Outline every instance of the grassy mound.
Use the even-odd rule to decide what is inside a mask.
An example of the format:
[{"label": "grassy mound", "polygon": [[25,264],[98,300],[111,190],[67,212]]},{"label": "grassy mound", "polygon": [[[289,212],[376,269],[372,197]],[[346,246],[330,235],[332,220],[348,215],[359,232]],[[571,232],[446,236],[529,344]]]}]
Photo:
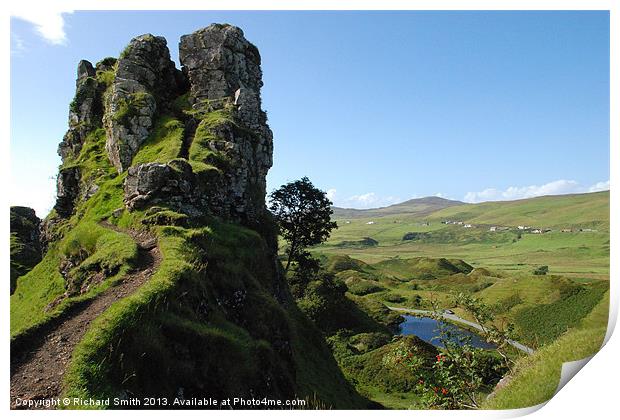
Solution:
[{"label": "grassy mound", "polygon": [[534,355],[526,357],[518,361],[515,370],[516,374],[509,381],[506,386],[496,391],[485,404],[484,408],[491,409],[509,409],[527,407],[542,403],[550,399],[554,394],[559,383],[561,368],[564,362],[579,360],[592,355],[600,349],[607,329],[609,300],[608,292],[594,308],[591,313],[578,324],[552,343],[538,350]]},{"label": "grassy mound", "polygon": [[[135,294],[113,305],[92,327],[76,349],[65,384],[66,395],[71,397],[96,398],[128,392],[136,396],[160,395],[173,399],[181,390],[186,398],[207,395],[217,398],[261,396],[287,398],[312,396],[333,407],[360,407],[365,403],[346,383],[335,368],[335,363],[312,329],[291,302],[282,304],[274,298],[281,286],[273,280],[278,278],[269,247],[256,232],[237,226],[212,222],[208,228],[160,227],[158,234],[164,259],[158,273]],[[304,380],[323,383],[321,389],[315,389]]]},{"label": "grassy mound", "polygon": [[473,269],[470,265],[461,260],[455,259],[418,257],[407,259],[390,259],[372,265],[374,268],[383,274],[395,277],[401,279],[420,279],[424,280],[440,278],[441,277],[459,273],[467,274]]}]

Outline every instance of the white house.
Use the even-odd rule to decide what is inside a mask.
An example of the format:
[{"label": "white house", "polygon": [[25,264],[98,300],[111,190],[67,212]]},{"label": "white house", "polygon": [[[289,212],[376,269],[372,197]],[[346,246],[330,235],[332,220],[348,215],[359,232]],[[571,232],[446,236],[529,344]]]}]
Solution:
[{"label": "white house", "polygon": [[372,225],[376,223],[374,221],[370,221],[365,224],[370,225]]},{"label": "white house", "polygon": [[497,227],[495,226],[491,226],[493,227],[490,227],[489,231],[491,232],[495,232],[497,229]]},{"label": "white house", "polygon": [[464,226],[462,227],[466,228],[470,228],[474,227],[470,224],[464,224]]}]

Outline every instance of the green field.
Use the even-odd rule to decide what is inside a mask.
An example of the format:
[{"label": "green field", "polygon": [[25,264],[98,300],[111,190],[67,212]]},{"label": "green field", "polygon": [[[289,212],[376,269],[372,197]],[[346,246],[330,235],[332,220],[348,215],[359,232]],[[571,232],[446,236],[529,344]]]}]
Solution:
[{"label": "green field", "polygon": [[[578,279],[609,279],[609,192],[543,197],[507,202],[453,205],[421,216],[410,209],[407,213],[364,217],[364,211],[359,211],[354,218],[336,218],[339,227],[325,244],[314,249],[315,253],[329,255],[348,255],[369,263],[395,258],[409,258],[423,256],[434,258],[453,258],[462,259],[473,266],[523,272],[529,272],[539,265],[549,265],[551,274],[562,274]],[[543,234],[527,233],[516,228],[521,225],[552,230]],[[472,228],[465,228],[461,225],[443,225],[445,219],[473,224]],[[379,243],[375,246],[366,246],[354,243],[370,237]],[[404,235],[410,232],[423,234],[413,240],[403,240]],[[506,231],[490,232],[492,226],[508,227]],[[572,229],[572,232],[562,232],[561,229]]]},{"label": "green field", "polygon": [[[514,383],[495,394],[488,407],[513,408],[539,403],[550,397],[557,386],[561,362],[589,355],[596,351],[606,327],[607,293],[609,286],[609,192],[545,197],[517,201],[465,204],[446,201],[441,209],[441,199],[411,201],[387,208],[371,210],[335,209],[334,215],[339,227],[324,244],[311,250],[320,258],[325,268],[346,285],[348,297],[379,305],[431,310],[433,301],[445,309],[451,309],[459,316],[473,321],[471,315],[454,305],[457,293],[465,293],[481,299],[493,312],[496,326],[514,323],[514,338],[538,351],[531,357],[517,351],[512,356],[516,363]],[[417,407],[417,396],[407,387],[406,374],[382,370],[377,358],[388,348],[387,344],[377,348],[351,351],[345,348],[356,348],[356,335],[333,335],[329,339],[334,354],[345,374],[363,395],[390,408]],[[541,266],[549,266],[547,275],[535,275],[532,271]],[[544,229],[545,233],[532,233],[535,228]],[[518,229],[519,224],[531,229]],[[449,225],[446,221],[461,222]]]}]

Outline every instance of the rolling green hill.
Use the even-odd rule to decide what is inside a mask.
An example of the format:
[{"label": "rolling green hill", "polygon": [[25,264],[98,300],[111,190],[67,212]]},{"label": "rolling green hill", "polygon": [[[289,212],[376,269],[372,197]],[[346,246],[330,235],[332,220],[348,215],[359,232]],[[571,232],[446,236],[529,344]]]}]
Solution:
[{"label": "rolling green hill", "polygon": [[466,204],[443,209],[435,212],[428,217],[434,220],[451,219],[477,224],[495,224],[511,226],[524,225],[539,227],[573,228],[580,227],[608,229],[610,213],[609,206],[609,191],[602,192],[553,196],[546,196],[514,201],[488,202],[477,204]]},{"label": "rolling green hill", "polygon": [[334,219],[351,218],[380,217],[390,215],[401,214],[414,215],[420,217],[427,215],[441,209],[465,204],[459,201],[451,200],[438,197],[424,197],[426,198],[413,199],[397,204],[381,208],[360,210],[356,209],[333,207],[334,213]]},{"label": "rolling green hill", "polygon": [[[355,218],[343,218],[342,213],[334,212],[339,227],[325,244],[314,249],[315,253],[330,255],[348,255],[368,263],[374,263],[393,258],[407,259],[416,257],[447,258],[463,259],[473,266],[522,271],[528,272],[540,265],[549,265],[552,273],[569,275],[575,278],[588,278],[607,279],[609,271],[609,191],[604,192],[540,197],[514,201],[453,205],[422,215],[411,212],[381,214],[376,212],[392,211],[396,208],[406,208],[405,203],[384,209],[360,210]],[[552,229],[543,235],[517,229],[518,225]],[[374,246],[360,246],[361,241],[365,238],[370,238],[378,243]],[[503,231],[489,231],[492,226],[505,227]],[[462,222],[462,225],[441,223],[449,220]],[[471,224],[472,228],[465,228],[464,224]],[[570,233],[561,231],[570,228]]]}]

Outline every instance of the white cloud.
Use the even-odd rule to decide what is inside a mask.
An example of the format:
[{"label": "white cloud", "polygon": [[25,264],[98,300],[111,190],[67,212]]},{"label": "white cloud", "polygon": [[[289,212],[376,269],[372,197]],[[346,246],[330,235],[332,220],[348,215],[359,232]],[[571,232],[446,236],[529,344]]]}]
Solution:
[{"label": "white cloud", "polygon": [[610,188],[610,181],[609,180],[605,181],[598,182],[589,188],[589,192],[595,192],[609,190]]},{"label": "white cloud", "polygon": [[464,200],[466,202],[476,203],[484,201],[494,201],[515,200],[547,195],[555,195],[590,192],[609,190],[609,181],[598,182],[590,187],[582,185],[574,180],[557,180],[541,185],[534,185],[518,187],[512,186],[504,190],[500,190],[495,188],[490,188],[477,192],[469,192],[465,195]]},{"label": "white cloud", "polygon": [[12,55],[20,55],[24,50],[25,52],[26,48],[24,40],[19,36],[18,35],[11,32],[11,47],[10,51]]},{"label": "white cloud", "polygon": [[399,197],[391,196],[380,196],[371,191],[360,195],[354,195],[346,199],[336,200],[336,205],[340,207],[349,208],[365,209],[372,208],[383,207],[398,203],[402,201]]},{"label": "white cloud", "polygon": [[11,16],[21,19],[33,24],[38,34],[44,38],[48,42],[55,45],[65,45],[67,40],[64,28],[65,24],[63,14],[69,14],[74,12],[72,11],[51,10],[27,3],[19,6],[20,8],[12,12]]},{"label": "white cloud", "polygon": [[336,197],[337,190],[333,188],[327,190],[326,195],[329,200],[334,201],[334,200]]}]

